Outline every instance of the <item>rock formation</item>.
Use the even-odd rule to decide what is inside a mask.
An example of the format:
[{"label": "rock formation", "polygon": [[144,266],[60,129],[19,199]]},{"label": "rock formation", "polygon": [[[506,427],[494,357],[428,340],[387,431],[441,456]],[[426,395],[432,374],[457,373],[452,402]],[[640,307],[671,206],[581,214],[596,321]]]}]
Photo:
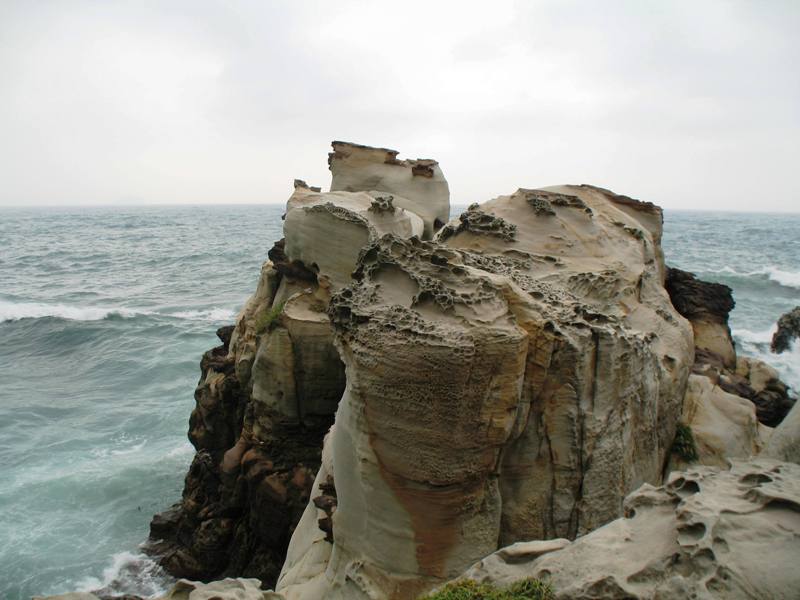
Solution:
[{"label": "rock formation", "polygon": [[771,343],[771,350],[775,353],[781,353],[789,349],[794,340],[800,339],[800,305],[780,317],[777,323],[777,329],[773,336]]},{"label": "rock formation", "polygon": [[[197,405],[191,416],[189,438],[198,451],[187,474],[182,501],[152,520],[149,550],[173,576],[207,580],[228,575],[257,577],[270,586],[276,581],[292,532],[308,502],[312,483],[320,465],[323,435],[329,430],[345,385],[344,367],[333,344],[333,331],[327,313],[330,294],[348,284],[362,247],[389,233],[400,239],[423,235],[426,227],[432,228],[435,219],[450,212],[447,184],[435,161],[397,161],[395,152],[336,143],[330,161],[335,180],[350,191],[321,193],[298,179],[287,205],[283,238],[270,251],[256,290],[234,325],[218,332],[223,344],[205,354],[201,363],[202,374],[195,395]],[[420,215],[402,207],[426,204]],[[384,156],[377,165],[372,158]]]},{"label": "rock formation", "polygon": [[352,192],[365,191],[373,194],[386,193],[393,195],[393,206],[407,209],[422,218],[424,225],[424,237],[428,239],[450,218],[449,188],[437,161],[429,159],[397,160],[398,151],[381,148],[376,148],[334,140],[332,144],[333,150],[329,155],[329,167],[332,173],[331,191],[345,191]]},{"label": "rock formation", "polygon": [[718,355],[724,366],[733,370],[736,365],[736,356],[728,322],[728,315],[735,305],[731,289],[723,284],[707,282],[697,279],[695,275],[675,268],[668,268],[665,285],[676,309],[691,322],[694,333],[695,345],[698,349]]},{"label": "rock formation", "polygon": [[[436,160],[398,160],[396,151],[335,142],[328,161],[333,178],[329,193],[298,181],[285,209],[284,236],[270,250],[256,291],[233,326],[218,331],[222,345],[204,354],[189,435],[197,451],[179,504],[152,521],[150,549],[172,574],[200,580],[229,576],[256,577],[287,600],[346,599],[410,599],[462,573],[471,564],[511,543],[501,556],[546,554],[541,560],[587,546],[568,542],[624,515],[626,495],[644,484],[660,485],[665,471],[686,467],[671,451],[680,419],[693,430],[699,463],[722,466],[767,449],[771,456],[796,457],[797,419],[788,420],[769,438],[792,404],[786,389],[766,364],[736,356],[727,322],[733,302],[729,289],[665,266],[661,249],[662,213],[657,206],[587,185],[522,190],[475,205],[449,223],[449,190]],[[662,490],[646,486],[627,503],[644,515],[628,519],[646,534],[651,511],[654,552],[685,552],[686,572],[666,563],[608,586],[611,594],[640,579],[645,591],[660,574],[688,590],[713,580],[701,564],[706,549],[673,542],[670,527],[684,529],[674,507],[690,488],[708,484],[709,496],[732,494],[729,476],[691,466],[684,488],[674,482]],[[771,511],[758,497],[765,476],[752,476],[752,511]],[[604,582],[623,577],[612,568]]]},{"label": "rock formation", "polygon": [[[750,456],[742,449],[747,446],[760,449],[769,432],[763,428],[754,428],[744,416],[743,410],[749,411],[750,404],[754,406],[757,421],[769,427],[777,426],[796,402],[775,369],[756,359],[737,356],[728,324],[729,311],[735,306],[730,288],[721,284],[704,282],[691,273],[668,267],[665,285],[675,308],[691,322],[695,337],[695,352],[694,373],[709,380],[710,384],[693,377],[694,383],[690,382],[684,411],[687,424],[701,432],[700,438],[704,447],[701,459],[702,464],[718,465],[725,457],[743,459]],[[733,437],[745,445],[729,455],[724,451]],[[736,397],[750,402],[743,405]],[[712,421],[708,421],[709,414],[716,414]],[[705,431],[709,433],[708,439],[702,440]],[[710,433],[709,424],[717,433]]]},{"label": "rock formation", "polygon": [[[679,415],[693,353],[690,325],[675,312],[662,285],[663,265],[655,239],[660,235],[661,209],[588,186],[568,186],[543,190],[522,190],[470,209],[429,242],[384,235],[361,251],[354,282],[333,295],[329,310],[340,355],[346,366],[346,388],[326,445],[311,502],[295,532],[277,588],[287,598],[410,598],[455,574],[502,543],[538,537],[576,536],[621,515],[623,497],[644,482],[659,483]],[[331,533],[321,530],[320,521],[330,517],[315,503],[323,484],[336,491]]]},{"label": "rock formation", "polygon": [[579,600],[600,598],[626,600],[672,598],[754,598],[787,599],[796,598],[800,585],[800,572],[794,567],[800,552],[800,465],[766,460],[734,463],[730,470],[705,467],[697,467],[672,475],[665,486],[644,485],[625,500],[625,516],[608,524],[573,542],[564,539],[516,544],[492,554],[469,569],[463,577],[505,586],[516,580],[532,577],[548,581],[559,599]]},{"label": "rock formation", "polygon": [[789,413],[775,429],[770,437],[766,448],[763,453],[764,456],[780,460],[792,462],[800,464],[800,403],[796,403]]}]

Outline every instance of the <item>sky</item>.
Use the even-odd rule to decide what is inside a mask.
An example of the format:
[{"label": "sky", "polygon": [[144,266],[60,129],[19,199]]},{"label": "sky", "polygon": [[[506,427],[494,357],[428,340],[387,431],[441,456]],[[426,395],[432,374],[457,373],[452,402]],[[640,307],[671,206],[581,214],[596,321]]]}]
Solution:
[{"label": "sky", "polygon": [[749,1],[466,1],[364,0],[308,1],[180,0],[147,2],[1,0],[0,5],[0,205],[44,205],[174,203],[285,203],[295,177],[327,189],[330,179],[326,161],[330,140],[342,140],[397,149],[403,158],[437,158],[448,180],[453,204],[480,202],[519,188],[586,182],[672,208],[800,212],[800,1]]}]

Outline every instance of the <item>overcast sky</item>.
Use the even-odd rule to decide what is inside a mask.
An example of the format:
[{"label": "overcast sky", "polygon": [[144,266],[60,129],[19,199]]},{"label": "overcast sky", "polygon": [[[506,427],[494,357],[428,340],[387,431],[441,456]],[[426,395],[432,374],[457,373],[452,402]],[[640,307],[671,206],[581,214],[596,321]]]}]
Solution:
[{"label": "overcast sky", "polygon": [[0,205],[151,203],[284,203],[296,177],[327,188],[330,180],[325,157],[332,139],[396,148],[403,157],[438,159],[450,184],[454,204],[481,201],[516,189],[566,183],[592,183],[671,208],[800,211],[800,1],[756,1],[490,1],[206,1],[105,2],[4,0],[0,2]]}]

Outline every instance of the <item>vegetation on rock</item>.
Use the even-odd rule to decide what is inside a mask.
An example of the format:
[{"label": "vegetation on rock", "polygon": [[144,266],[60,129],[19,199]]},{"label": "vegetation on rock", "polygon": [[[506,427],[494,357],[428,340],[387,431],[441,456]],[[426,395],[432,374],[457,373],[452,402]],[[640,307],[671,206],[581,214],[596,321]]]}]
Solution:
[{"label": "vegetation on rock", "polygon": [[421,600],[551,600],[555,597],[551,587],[540,580],[532,578],[518,581],[506,588],[498,588],[488,584],[467,580],[450,583],[432,594],[426,596]]},{"label": "vegetation on rock", "polygon": [[259,334],[270,331],[275,327],[277,319],[283,311],[285,303],[282,302],[273,306],[268,310],[259,315],[256,320],[256,332]]},{"label": "vegetation on rock", "polygon": [[672,448],[672,452],[687,462],[693,462],[698,460],[698,453],[691,427],[683,423],[678,423]]}]

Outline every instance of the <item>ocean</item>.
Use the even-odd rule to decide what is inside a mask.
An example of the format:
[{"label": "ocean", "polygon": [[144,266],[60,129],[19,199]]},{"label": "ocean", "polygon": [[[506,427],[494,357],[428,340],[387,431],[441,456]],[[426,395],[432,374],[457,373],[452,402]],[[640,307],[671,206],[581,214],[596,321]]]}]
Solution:
[{"label": "ocean", "polygon": [[[171,582],[138,548],[147,536],[150,517],[178,500],[193,450],[185,437],[202,353],[218,343],[214,332],[218,326],[230,323],[256,284],[259,270],[273,241],[281,237],[283,205],[208,206],[0,209],[0,541],[0,599],[27,600],[30,596],[104,587],[115,593],[156,594]],[[767,349],[777,317],[800,303],[800,214],[758,214],[666,211],[664,248],[668,264],[733,287],[736,304],[730,321],[739,353],[768,360],[795,389],[800,389],[800,347],[776,357]]]}]

